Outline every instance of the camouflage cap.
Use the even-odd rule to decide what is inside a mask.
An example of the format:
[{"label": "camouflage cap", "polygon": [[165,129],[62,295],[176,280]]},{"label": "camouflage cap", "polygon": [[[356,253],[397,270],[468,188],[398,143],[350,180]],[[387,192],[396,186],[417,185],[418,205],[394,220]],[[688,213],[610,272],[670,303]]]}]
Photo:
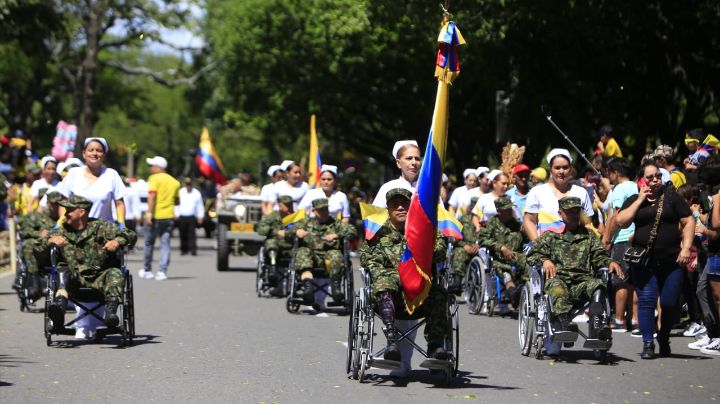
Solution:
[{"label": "camouflage cap", "polygon": [[327,208],[329,204],[329,202],[327,198],[317,198],[312,201],[312,207],[315,209]]},{"label": "camouflage cap", "polygon": [[287,195],[282,195],[277,198],[278,203],[286,205],[291,205],[293,204],[293,200],[291,196]]},{"label": "camouflage cap", "polygon": [[513,205],[512,201],[508,198],[503,196],[496,199],[495,198],[494,204],[496,208],[497,211],[504,210],[512,209]]},{"label": "camouflage cap", "polygon": [[42,171],[40,167],[36,164],[32,163],[29,163],[25,165],[25,171],[34,174],[38,174]]},{"label": "camouflage cap", "polygon": [[582,204],[580,198],[571,196],[568,196],[561,198],[558,202],[560,210],[567,210],[575,208],[581,208]]},{"label": "camouflage cap", "polygon": [[64,195],[57,191],[51,191],[46,194],[47,198],[47,202],[52,203],[58,203],[64,199],[65,199]]},{"label": "camouflage cap", "polygon": [[87,209],[92,206],[92,202],[84,197],[76,195],[74,195],[69,198],[61,201],[58,203],[62,206],[69,209],[78,208],[82,208]]},{"label": "camouflage cap", "polygon": [[386,200],[388,201],[393,198],[398,197],[402,197],[408,199],[406,200],[411,200],[412,198],[412,194],[409,190],[402,188],[395,188],[388,190],[386,193]]}]

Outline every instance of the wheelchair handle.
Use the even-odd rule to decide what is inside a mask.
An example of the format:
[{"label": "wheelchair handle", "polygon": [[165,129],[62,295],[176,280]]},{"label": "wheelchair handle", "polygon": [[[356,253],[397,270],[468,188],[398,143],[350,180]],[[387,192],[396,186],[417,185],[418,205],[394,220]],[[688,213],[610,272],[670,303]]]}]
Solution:
[{"label": "wheelchair handle", "polygon": [[610,281],[610,277],[609,268],[605,267],[601,268],[597,271],[600,273],[600,277],[605,284],[606,284]]}]

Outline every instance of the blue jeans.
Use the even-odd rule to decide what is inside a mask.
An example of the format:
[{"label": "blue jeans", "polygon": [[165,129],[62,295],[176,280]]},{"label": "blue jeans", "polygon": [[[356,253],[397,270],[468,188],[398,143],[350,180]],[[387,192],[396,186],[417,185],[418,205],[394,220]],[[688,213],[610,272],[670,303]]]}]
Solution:
[{"label": "blue jeans", "polygon": [[639,327],[644,341],[653,341],[653,334],[656,328],[655,313],[658,297],[660,297],[661,315],[661,328],[658,332],[658,340],[667,340],[674,324],[679,320],[680,312],[680,297],[682,293],[683,274],[680,268],[674,267],[670,268],[660,267],[652,263],[646,267],[632,266],[631,283],[635,286],[638,297],[638,313]]},{"label": "blue jeans", "polygon": [[152,271],[152,267],[153,251],[156,237],[160,236],[160,251],[159,272],[166,272],[170,262],[170,242],[174,221],[173,219],[165,219],[161,220],[153,220],[152,225],[144,224],[144,269],[149,272]]}]

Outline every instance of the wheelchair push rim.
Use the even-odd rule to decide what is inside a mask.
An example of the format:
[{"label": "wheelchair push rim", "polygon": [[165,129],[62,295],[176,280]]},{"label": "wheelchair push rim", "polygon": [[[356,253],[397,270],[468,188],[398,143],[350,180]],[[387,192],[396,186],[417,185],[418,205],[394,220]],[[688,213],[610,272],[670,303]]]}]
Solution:
[{"label": "wheelchair push rim", "polygon": [[532,341],[535,333],[534,320],[533,305],[528,286],[523,287],[519,306],[518,321],[518,334],[521,351],[522,356],[528,356],[532,348]]},{"label": "wheelchair push rim", "polygon": [[479,314],[482,309],[485,289],[481,272],[481,261],[480,257],[474,257],[468,265],[467,276],[465,288],[465,298],[470,314]]}]

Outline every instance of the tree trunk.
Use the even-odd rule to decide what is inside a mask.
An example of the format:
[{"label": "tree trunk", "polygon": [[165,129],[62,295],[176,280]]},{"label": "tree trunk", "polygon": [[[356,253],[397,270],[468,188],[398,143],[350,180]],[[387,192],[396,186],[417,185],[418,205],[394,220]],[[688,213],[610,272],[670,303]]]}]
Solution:
[{"label": "tree trunk", "polygon": [[102,34],[102,10],[106,8],[104,0],[88,1],[89,6],[87,17],[85,21],[85,30],[87,39],[86,44],[85,55],[82,64],[83,73],[82,92],[82,110],[78,133],[76,148],[76,154],[80,156],[84,139],[92,135],[93,128],[96,121],[96,114],[93,100],[95,89],[95,81],[98,65],[99,40]]}]

